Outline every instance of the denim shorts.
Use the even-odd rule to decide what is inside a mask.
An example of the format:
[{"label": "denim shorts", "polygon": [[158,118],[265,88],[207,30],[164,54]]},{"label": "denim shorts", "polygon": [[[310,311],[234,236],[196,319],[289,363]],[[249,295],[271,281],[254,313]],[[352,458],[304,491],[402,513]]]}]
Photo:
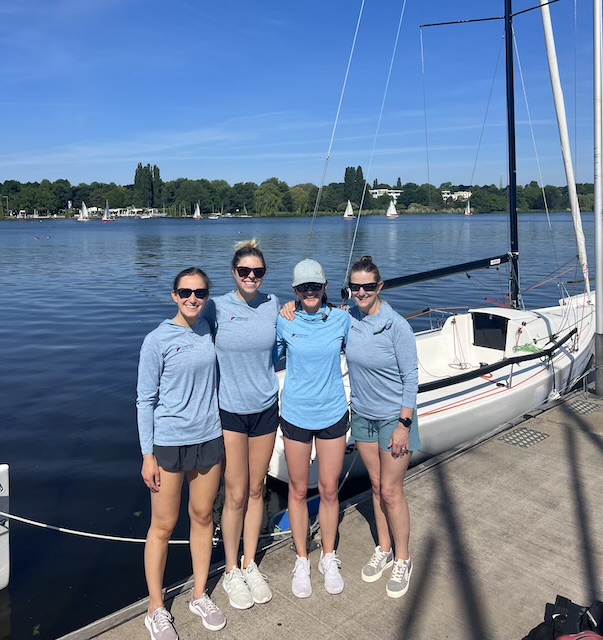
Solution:
[{"label": "denim shorts", "polygon": [[[388,446],[393,433],[399,424],[398,416],[392,419],[372,420],[366,418],[352,411],[351,426],[351,430],[352,436],[356,442],[365,443],[370,443],[377,442],[381,450],[386,451],[390,451]],[[414,451],[420,448],[420,439],[418,431],[418,427],[415,416],[410,431],[409,451]]]}]

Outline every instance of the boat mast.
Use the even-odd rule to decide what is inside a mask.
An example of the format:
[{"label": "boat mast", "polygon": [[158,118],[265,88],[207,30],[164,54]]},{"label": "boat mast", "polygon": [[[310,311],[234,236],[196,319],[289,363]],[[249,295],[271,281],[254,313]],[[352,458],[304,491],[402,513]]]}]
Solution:
[{"label": "boat mast", "polygon": [[514,66],[512,8],[512,0],[505,0],[505,39],[506,61],[506,90],[507,112],[508,159],[509,187],[508,201],[510,224],[510,295],[512,308],[520,308],[519,267],[519,255],[517,199],[516,153],[515,130]]},{"label": "boat mast", "polygon": [[595,344],[595,393],[599,396],[603,396],[603,196],[603,190],[601,170],[602,124],[602,56],[603,52],[602,37],[602,0],[594,0],[594,63],[593,67],[594,75],[594,164],[595,222],[595,300],[596,306],[595,313],[596,321]]},{"label": "boat mast", "polygon": [[566,176],[569,199],[575,231],[579,260],[582,270],[585,283],[585,289],[588,300],[590,301],[590,286],[585,238],[583,231],[571,153],[564,98],[559,72],[549,4],[547,0],[540,0],[541,15],[543,23],[549,71],[554,100],[563,159]]}]

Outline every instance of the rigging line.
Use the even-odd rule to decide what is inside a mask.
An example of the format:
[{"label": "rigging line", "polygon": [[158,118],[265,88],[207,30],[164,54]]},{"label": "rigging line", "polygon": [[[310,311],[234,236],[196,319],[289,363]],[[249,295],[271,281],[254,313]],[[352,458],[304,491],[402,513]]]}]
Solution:
[{"label": "rigging line", "polygon": [[[424,119],[426,155],[427,185],[431,184],[430,175],[429,141],[428,130],[427,107],[427,101],[425,75],[425,59],[424,50],[423,29],[420,27],[421,68],[422,80],[422,93],[423,101]],[[432,229],[431,237],[432,251],[432,256],[434,256],[434,244],[433,221],[431,221]],[[431,189],[429,189],[429,198],[431,198]]]},{"label": "rigging line", "polygon": [[550,235],[554,258],[557,269],[559,269],[559,263],[553,237],[552,227],[547,199],[541,168],[531,115],[523,71],[515,32],[514,29],[512,34],[515,53],[517,60],[517,65],[521,81],[522,89],[530,130],[540,182],[540,187],[543,199]]},{"label": "rigging line", "polygon": [[[470,180],[468,185],[473,185],[479,156],[481,148],[490,106],[491,105],[493,92],[503,49],[504,39],[504,34],[503,34],[500,45],[493,75],[489,94],[479,139],[475,158]],[[461,234],[459,234],[455,251],[455,261],[458,254],[459,245],[460,247]]]},{"label": "rigging line", "polygon": [[352,61],[355,49],[364,8],[366,0],[362,0],[352,45],[349,56],[344,80],[341,91],[334,124],[325,161],[321,183],[317,195],[306,248],[306,257],[308,254],[313,236],[313,227],[317,215],[321,197],[325,182],[329,162],[334,140],[338,124]]},{"label": "rigging line", "polygon": [[360,221],[365,196],[367,191],[368,183],[367,178],[370,174],[374,157],[376,145],[379,133],[388,92],[395,58],[399,42],[402,23],[404,18],[407,0],[404,0],[400,16],[395,40],[386,81],[379,115],[375,133],[366,176],[365,177],[363,190],[359,207],[358,216],[356,222],[343,284],[344,288],[346,286],[348,279]]},{"label": "rigging line", "polygon": [[576,175],[578,173],[578,147],[577,124],[577,103],[578,105],[577,96],[577,41],[578,37],[577,32],[577,0],[574,0],[574,80],[573,84],[574,94],[574,159]]}]

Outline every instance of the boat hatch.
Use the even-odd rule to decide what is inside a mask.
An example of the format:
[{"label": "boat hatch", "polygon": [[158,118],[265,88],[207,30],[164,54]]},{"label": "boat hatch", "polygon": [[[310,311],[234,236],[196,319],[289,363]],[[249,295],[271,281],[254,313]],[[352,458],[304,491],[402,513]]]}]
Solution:
[{"label": "boat hatch", "polygon": [[474,346],[500,350],[504,352],[506,344],[508,323],[508,318],[490,313],[476,312],[472,312],[473,324]]}]

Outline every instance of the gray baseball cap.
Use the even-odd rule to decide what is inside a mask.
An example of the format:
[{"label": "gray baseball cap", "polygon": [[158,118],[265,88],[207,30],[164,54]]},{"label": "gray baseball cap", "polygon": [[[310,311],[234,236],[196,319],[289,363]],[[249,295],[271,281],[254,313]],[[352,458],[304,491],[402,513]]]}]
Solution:
[{"label": "gray baseball cap", "polygon": [[323,267],[317,261],[310,259],[306,259],[298,262],[294,268],[292,286],[295,287],[301,284],[308,283],[314,283],[325,284],[327,281]]}]

